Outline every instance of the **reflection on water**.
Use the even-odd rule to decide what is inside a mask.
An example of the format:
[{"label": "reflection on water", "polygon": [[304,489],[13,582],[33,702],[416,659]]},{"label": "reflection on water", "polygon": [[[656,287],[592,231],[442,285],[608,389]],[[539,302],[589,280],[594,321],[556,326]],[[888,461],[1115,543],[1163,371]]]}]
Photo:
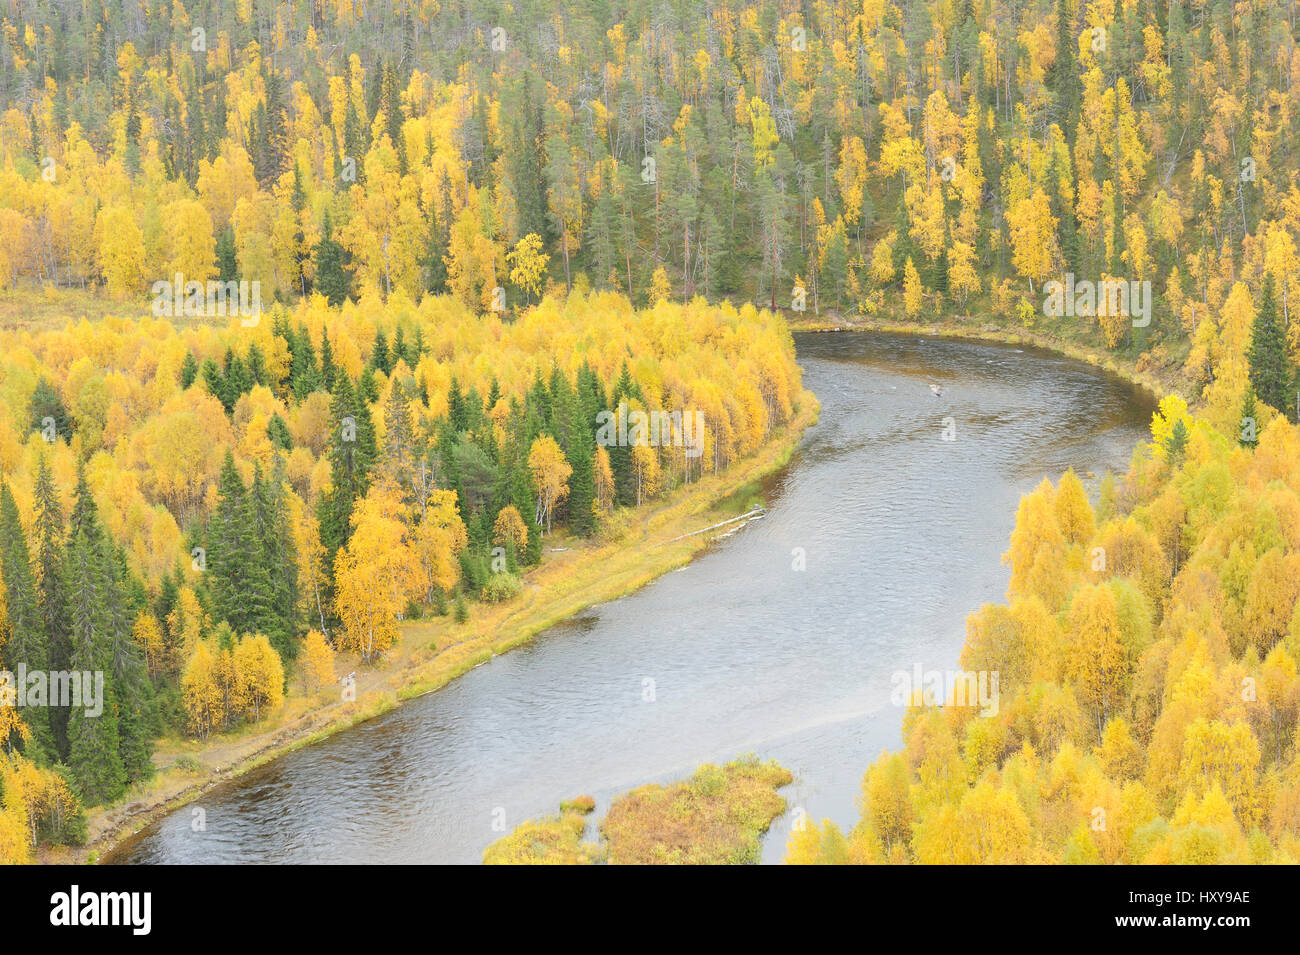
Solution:
[{"label": "reflection on water", "polygon": [[[725,760],[747,751],[778,759],[797,774],[785,795],[812,816],[852,825],[861,775],[882,749],[899,745],[901,712],[889,703],[890,675],[897,670],[956,668],[968,612],[1003,595],[1008,572],[1000,563],[1020,494],[1071,466],[1085,476],[1125,466],[1154,409],[1146,395],[1089,366],[1036,351],[980,343],[845,333],[795,336],[806,384],[822,401],[822,415],[787,468],[767,482],[768,512],[688,565],[629,597],[594,609],[431,694],[368,723],[270,763],[148,828],[110,862],[477,862],[501,818],[510,828],[526,818],[553,812],[563,798],[589,792],[602,814],[612,796],[639,784],[683,776],[701,762]],[[765,841],[765,861],[780,861],[789,825],[787,814]],[[192,832],[192,807],[205,810],[206,830]],[[791,570],[800,547],[807,570]]]}]

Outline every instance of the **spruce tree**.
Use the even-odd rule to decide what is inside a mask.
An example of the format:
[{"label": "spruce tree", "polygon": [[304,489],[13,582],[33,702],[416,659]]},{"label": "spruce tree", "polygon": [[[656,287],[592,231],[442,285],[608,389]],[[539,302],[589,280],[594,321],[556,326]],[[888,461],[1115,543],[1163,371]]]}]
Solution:
[{"label": "spruce tree", "polygon": [[29,416],[31,430],[43,431],[49,424],[53,424],[56,436],[63,439],[69,438],[72,430],[72,420],[57,389],[45,378],[41,377],[37,382],[29,403]]},{"label": "spruce tree", "polygon": [[381,328],[376,333],[369,365],[373,368],[383,371],[386,375],[390,374],[395,361],[391,359],[387,338]]},{"label": "spruce tree", "polygon": [[1258,302],[1249,350],[1250,382],[1259,399],[1276,409],[1285,412],[1290,405],[1289,394],[1292,376],[1286,354],[1286,333],[1279,317],[1275,301],[1272,276],[1266,273]]},{"label": "spruce tree", "polygon": [[[3,580],[9,638],[2,648],[5,668],[19,679],[19,666],[25,667],[27,672],[51,670],[51,650],[41,611],[39,597],[28,545],[15,501],[7,483],[0,483],[0,570]],[[33,739],[24,747],[28,754],[40,761],[51,760],[57,752],[48,712],[43,709],[34,709],[24,715]]]},{"label": "spruce tree", "polygon": [[333,237],[330,217],[327,210],[323,218],[322,236],[315,248],[316,282],[315,286],[326,298],[331,305],[337,307],[348,297],[350,290],[343,247]]},{"label": "spruce tree", "polygon": [[333,393],[336,369],[333,359],[332,347],[327,334],[323,334],[320,352],[321,383],[326,391]]},{"label": "spruce tree", "polygon": [[275,635],[270,631],[279,630],[276,619],[277,603],[276,568],[272,567],[268,558],[274,549],[274,516],[269,491],[260,464],[256,464],[252,481],[242,501],[242,524],[247,536],[247,551],[244,557],[244,580],[240,622],[231,619],[232,626],[238,634],[262,633],[272,639]]},{"label": "spruce tree", "polygon": [[[34,517],[33,532],[39,606],[48,641],[50,670],[66,671],[70,667],[71,648],[64,577],[65,524],[62,506],[48,461],[45,456],[41,454],[33,490]],[[67,726],[68,709],[51,699],[49,716],[58,757],[66,758],[68,750]]]},{"label": "spruce tree", "polygon": [[1055,94],[1057,109],[1068,144],[1073,145],[1074,135],[1081,103],[1082,87],[1079,76],[1077,39],[1078,33],[1071,17],[1069,0],[1056,0],[1056,49],[1053,64],[1048,73],[1048,84]]},{"label": "spruce tree", "polygon": [[1256,396],[1253,387],[1248,387],[1243,402],[1238,438],[1239,443],[1242,447],[1253,448],[1258,444],[1258,416]]},{"label": "spruce tree", "polygon": [[[364,496],[369,487],[370,474],[376,458],[376,440],[369,408],[355,392],[351,381],[345,372],[338,369],[331,407],[332,429],[328,450],[331,466],[331,491],[322,497],[318,507],[321,541],[326,550],[327,567],[332,569],[335,556],[351,534],[350,520],[355,501]],[[332,581],[332,573],[325,580]],[[328,587],[332,594],[332,583]]]},{"label": "spruce tree", "polygon": [[233,229],[228,227],[217,236],[215,249],[218,269],[219,280],[224,283],[238,281],[239,277],[235,239]]},{"label": "spruce tree", "polygon": [[245,499],[253,551],[250,557],[251,626],[249,632],[265,634],[282,658],[291,659],[296,651],[296,608],[298,604],[297,562],[284,488],[283,458],[277,454],[274,459],[271,474],[263,476],[259,466],[255,472],[253,483]]},{"label": "spruce tree", "polygon": [[596,415],[603,403],[599,394],[599,380],[585,362],[577,374],[575,393],[572,400],[571,447],[567,455],[572,471],[569,483],[570,528],[577,534],[588,537],[595,531],[596,521],[594,508],[595,492],[594,457],[596,448],[595,439]]},{"label": "spruce tree", "polygon": [[180,385],[182,390],[188,389],[194,382],[198,376],[199,368],[197,361],[193,353],[187,352],[182,364],[180,371]]},{"label": "spruce tree", "polygon": [[250,610],[250,578],[254,573],[252,564],[253,544],[246,490],[231,453],[227,450],[219,476],[217,505],[209,521],[206,554],[206,571],[215,616],[228,621],[234,630],[241,633],[251,632],[253,616]]},{"label": "spruce tree", "polygon": [[68,549],[67,578],[69,587],[72,646],[71,667],[75,671],[96,673],[103,676],[101,710],[97,715],[83,707],[72,707],[68,723],[69,746],[68,765],[72,783],[83,800],[90,805],[105,803],[118,798],[125,790],[128,775],[120,756],[119,706],[113,678],[113,643],[106,604],[107,597],[100,539],[91,528],[84,528],[73,537]]},{"label": "spruce tree", "polygon": [[267,430],[267,435],[273,447],[286,451],[291,451],[293,447],[292,437],[285,421],[276,411],[268,423]]},{"label": "spruce tree", "polygon": [[101,573],[105,623],[111,648],[111,670],[105,674],[106,689],[111,685],[112,694],[118,705],[118,753],[128,783],[153,775],[153,739],[162,729],[157,717],[156,705],[142,650],[133,637],[133,626],[136,616],[147,607],[147,596],[140,582],[128,570],[125,553],[106,535],[101,533]]},{"label": "spruce tree", "polygon": [[584,431],[576,432],[570,448],[566,455],[572,470],[569,482],[569,524],[574,533],[587,537],[595,531],[596,523],[593,506],[595,498],[594,469],[595,437]]}]

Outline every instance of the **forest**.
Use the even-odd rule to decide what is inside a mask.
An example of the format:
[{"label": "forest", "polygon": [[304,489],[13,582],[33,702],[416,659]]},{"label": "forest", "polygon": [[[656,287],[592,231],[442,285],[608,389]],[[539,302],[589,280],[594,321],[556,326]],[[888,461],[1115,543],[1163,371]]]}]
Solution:
[{"label": "forest", "polygon": [[[169,733],[204,739],[261,720],[291,692],[333,683],[335,654],[381,661],[405,621],[515,598],[551,535],[616,536],[625,515],[753,453],[794,417],[803,391],[787,319],[952,321],[1081,342],[1167,383],[1170,397],[1126,478],[1091,505],[1072,474],[1024,499],[1012,542],[1010,603],[972,615],[965,666],[999,670],[1013,702],[993,721],[929,707],[909,712],[904,747],[868,772],[859,827],[809,826],[791,846],[791,859],[848,861],[1272,861],[1296,858],[1295,494],[1300,282],[1300,68],[1295,4],[1280,0],[777,0],[682,0],[576,3],[373,0],[41,4],[3,0],[0,28],[0,665],[105,673],[106,719],[60,704],[21,715],[0,696],[0,860],[29,861],[40,846],[84,839],[85,808],[116,802],[152,772],[153,741]],[[602,445],[596,422],[625,411],[694,410],[703,422],[702,448]],[[1059,314],[1045,290],[1073,280],[1150,284],[1150,315],[1101,303]],[[251,315],[159,307],[160,286],[185,299],[191,286],[253,287],[262,308]],[[1111,814],[1104,833],[1071,824],[1083,804]],[[1259,696],[1236,702],[1242,678]]]},{"label": "forest", "polygon": [[[162,279],[258,281],[265,300],[321,293],[335,305],[366,292],[451,293],[473,308],[503,310],[532,302],[550,283],[621,291],[639,304],[698,295],[841,315],[986,313],[1021,326],[1053,324],[1177,376],[1194,395],[1218,380],[1267,281],[1277,308],[1259,397],[1287,409],[1300,343],[1290,319],[1300,284],[1296,8],[1283,0],[1236,3],[1132,0],[750,3],[733,0],[626,4],[337,2],[143,4],[133,16],[105,6],[35,6],[10,0],[0,50],[0,283],[140,296]],[[1043,282],[1067,276],[1151,282],[1155,311],[1145,324],[1103,307],[1081,321],[1047,322],[1039,296]],[[1252,307],[1229,299],[1238,283],[1248,286]]]}]

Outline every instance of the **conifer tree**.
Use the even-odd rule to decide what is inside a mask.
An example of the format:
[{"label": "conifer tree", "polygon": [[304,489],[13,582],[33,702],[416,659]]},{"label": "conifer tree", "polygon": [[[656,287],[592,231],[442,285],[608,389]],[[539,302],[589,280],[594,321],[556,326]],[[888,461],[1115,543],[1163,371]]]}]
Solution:
[{"label": "conifer tree", "polygon": [[[5,668],[19,679],[19,666],[25,667],[27,672],[50,670],[51,652],[39,602],[39,598],[28,545],[13,495],[7,483],[0,483],[0,570],[2,574],[9,636],[2,649]],[[36,761],[48,760],[58,755],[48,713],[42,709],[36,709],[27,721],[33,736],[25,751]]]},{"label": "conifer tree", "polygon": [[228,449],[219,476],[217,505],[209,522],[206,555],[207,576],[215,618],[227,620],[236,632],[251,632],[253,616],[250,611],[253,541],[248,519],[247,491],[236,467],[233,456]]},{"label": "conifer tree", "polygon": [[[116,799],[125,789],[127,775],[119,754],[118,705],[112,680],[105,678],[103,684],[102,712],[93,716],[78,706],[71,709],[68,726],[69,748],[68,764],[73,784],[84,801],[92,805]],[[68,578],[72,595],[71,614],[73,640],[72,669],[106,674],[111,671],[112,648],[100,602],[101,586],[97,544],[84,532],[72,539],[68,553]]]},{"label": "conifer tree", "polygon": [[1259,399],[1274,408],[1285,412],[1290,405],[1289,394],[1292,376],[1286,354],[1286,332],[1279,318],[1275,300],[1272,276],[1266,273],[1257,306],[1249,350],[1250,376],[1251,384]]},{"label": "conifer tree", "polygon": [[[33,532],[39,606],[50,650],[50,668],[57,671],[68,670],[70,663],[71,649],[67,610],[67,598],[63,575],[65,526],[62,506],[47,458],[42,454],[38,460],[38,469],[33,489],[34,503],[34,519]],[[49,716],[57,752],[60,758],[66,758],[68,745],[67,734],[68,709],[51,700]]]},{"label": "conifer tree", "polygon": [[1258,444],[1258,413],[1256,396],[1253,387],[1248,387],[1243,402],[1241,417],[1241,424],[1238,437],[1239,444],[1244,447],[1253,448]]},{"label": "conifer tree", "polygon": [[316,288],[329,302],[332,306],[340,306],[348,296],[351,289],[346,267],[344,248],[333,237],[331,221],[327,210],[323,218],[322,235],[315,248]]}]

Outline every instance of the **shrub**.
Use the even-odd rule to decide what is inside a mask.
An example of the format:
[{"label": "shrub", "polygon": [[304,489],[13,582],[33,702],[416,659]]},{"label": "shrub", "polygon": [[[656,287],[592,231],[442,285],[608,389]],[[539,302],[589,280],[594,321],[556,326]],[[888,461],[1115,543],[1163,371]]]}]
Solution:
[{"label": "shrub", "polygon": [[490,576],[481,593],[481,599],[488,603],[497,603],[514,598],[519,595],[522,589],[522,582],[518,576],[508,573],[497,573]]}]

